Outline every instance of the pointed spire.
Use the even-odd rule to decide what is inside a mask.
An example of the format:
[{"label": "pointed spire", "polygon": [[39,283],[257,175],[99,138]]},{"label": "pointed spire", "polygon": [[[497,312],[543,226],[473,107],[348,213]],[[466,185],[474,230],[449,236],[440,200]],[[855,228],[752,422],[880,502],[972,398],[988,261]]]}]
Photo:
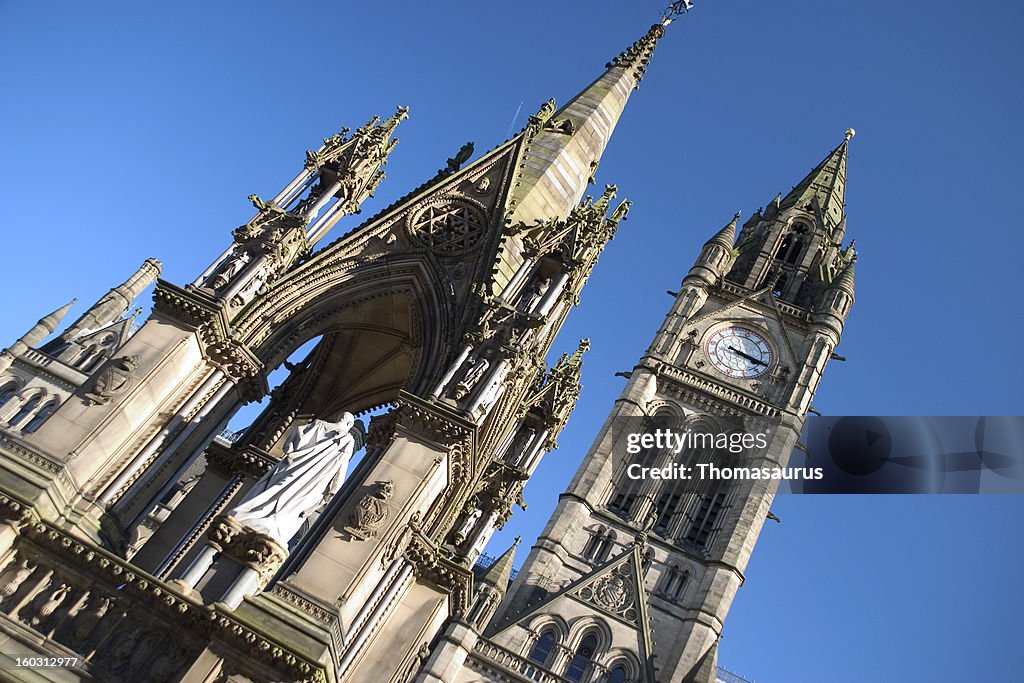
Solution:
[{"label": "pointed spire", "polygon": [[515,553],[521,541],[521,536],[517,536],[512,544],[488,569],[481,579],[481,581],[493,586],[503,593],[507,589],[512,573]]},{"label": "pointed spire", "polygon": [[600,159],[630,96],[644,74],[657,42],[665,33],[664,24],[656,24],[641,38],[608,64],[604,73],[560,109],[556,109],[552,100],[544,104],[523,132],[527,145],[521,172],[510,203],[510,218],[513,223],[533,224],[537,220],[564,220],[584,196],[593,168]]},{"label": "pointed spire", "polygon": [[736,238],[736,229],[742,213],[737,212],[731,221],[704,244],[717,244],[722,246],[729,250],[733,249]]},{"label": "pointed spire", "polygon": [[71,307],[77,302],[77,297],[68,303],[42,318],[10,347],[0,352],[0,373],[6,371],[11,365],[14,358],[37,346],[56,329]]},{"label": "pointed spire", "polygon": [[849,128],[842,142],[789,193],[781,202],[781,207],[802,206],[815,199],[829,227],[835,227],[842,221],[844,214],[847,162],[849,143],[856,132]]},{"label": "pointed spire", "polygon": [[34,348],[48,336],[53,333],[69,310],[77,301],[76,297],[68,303],[40,319],[26,334],[21,337],[19,341],[23,343],[30,348]]}]

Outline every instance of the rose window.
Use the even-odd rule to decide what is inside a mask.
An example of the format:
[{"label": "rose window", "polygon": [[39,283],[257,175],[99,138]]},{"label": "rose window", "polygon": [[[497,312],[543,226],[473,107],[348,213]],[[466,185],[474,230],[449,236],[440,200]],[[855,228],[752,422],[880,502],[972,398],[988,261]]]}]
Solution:
[{"label": "rose window", "polygon": [[477,245],[486,228],[486,219],[484,213],[474,205],[461,202],[448,203],[428,206],[414,216],[410,223],[411,231],[414,238],[423,245],[441,254],[454,254],[469,250]]}]

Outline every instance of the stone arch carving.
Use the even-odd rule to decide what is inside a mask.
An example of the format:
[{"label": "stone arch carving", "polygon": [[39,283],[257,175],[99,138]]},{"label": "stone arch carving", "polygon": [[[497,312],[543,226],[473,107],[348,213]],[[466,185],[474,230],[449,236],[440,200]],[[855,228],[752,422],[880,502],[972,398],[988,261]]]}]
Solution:
[{"label": "stone arch carving", "polygon": [[563,617],[557,614],[549,613],[544,613],[534,617],[529,623],[528,629],[538,634],[546,628],[553,628],[556,632],[559,642],[564,642],[568,640],[570,631],[570,627]]},{"label": "stone arch carving", "polygon": [[430,381],[442,373],[458,314],[435,261],[420,255],[396,261],[377,260],[346,270],[338,263],[297,269],[246,311],[236,326],[236,338],[250,347],[266,367],[274,367],[305,342],[326,332],[342,332],[366,338],[352,341],[355,345],[371,336],[391,340],[392,346],[401,347],[408,357],[408,377],[390,377],[390,384],[375,396],[366,395],[367,405],[348,408],[360,410],[393,400],[399,387],[415,392],[424,391]]}]

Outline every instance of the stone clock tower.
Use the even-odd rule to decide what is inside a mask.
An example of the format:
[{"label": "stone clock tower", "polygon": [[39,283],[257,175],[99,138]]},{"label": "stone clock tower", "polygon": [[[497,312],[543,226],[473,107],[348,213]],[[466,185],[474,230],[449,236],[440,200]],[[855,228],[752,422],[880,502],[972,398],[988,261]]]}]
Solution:
[{"label": "stone clock tower", "polygon": [[[570,680],[716,681],[717,640],[776,490],[779,481],[705,482],[631,479],[626,472],[623,436],[660,416],[701,433],[769,432],[771,441],[750,466],[785,467],[822,374],[839,341],[853,299],[855,250],[841,247],[845,236],[844,196],[850,130],[845,140],[785,197],[781,195],[739,227],[739,215],[708,240],[685,278],[659,331],[631,373],[626,386],[545,529],[530,552],[492,628],[491,640]],[[645,453],[645,464],[661,467],[676,459],[665,453]],[[689,453],[689,460],[716,462],[720,452]]]}]

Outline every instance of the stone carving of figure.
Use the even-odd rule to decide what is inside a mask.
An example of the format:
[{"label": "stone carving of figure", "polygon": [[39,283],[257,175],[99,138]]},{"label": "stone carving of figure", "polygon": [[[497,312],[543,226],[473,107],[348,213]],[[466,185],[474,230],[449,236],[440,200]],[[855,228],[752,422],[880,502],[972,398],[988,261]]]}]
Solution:
[{"label": "stone carving of figure", "polygon": [[34,568],[27,559],[23,558],[20,561],[9,566],[0,577],[0,602],[8,598],[15,593],[24,581],[32,572]]},{"label": "stone carving of figure", "polygon": [[526,458],[529,454],[529,450],[536,435],[536,430],[531,427],[525,427],[519,431],[509,448],[505,457],[506,461],[515,466],[522,466]]},{"label": "stone carving of figure", "polygon": [[239,307],[244,305],[250,301],[260,290],[270,277],[266,265],[263,265],[255,270],[242,288],[229,299],[228,303],[232,306]]},{"label": "stone carving of figure", "polygon": [[207,281],[209,287],[216,291],[221,289],[229,283],[250,261],[251,257],[247,250],[237,246],[236,249],[214,272]]},{"label": "stone carving of figure", "polygon": [[457,546],[461,545],[470,537],[478,522],[482,516],[483,512],[479,507],[475,507],[469,515],[467,515],[465,520],[461,526],[456,532],[453,538],[454,544]]},{"label": "stone carving of figure", "polygon": [[551,277],[544,276],[539,278],[534,279],[525,290],[523,296],[523,306],[522,310],[527,313],[533,313],[536,307],[550,288],[551,284]]},{"label": "stone carving of figure", "polygon": [[474,410],[474,417],[480,418],[486,416],[501,395],[504,385],[504,380],[508,372],[508,366],[502,363],[480,395],[477,406]]},{"label": "stone carving of figure", "polygon": [[490,354],[488,350],[484,350],[468,361],[470,364],[469,368],[455,387],[454,396],[458,400],[469,394],[476,385],[482,378],[490,366],[490,362],[489,358]]},{"label": "stone carving of figure", "polygon": [[352,414],[345,412],[337,423],[316,419],[307,424],[295,426],[284,445],[285,456],[276,467],[262,477],[239,505],[228,512],[239,523],[272,538],[285,548],[307,517],[335,494],[343,481],[351,458],[355,450],[362,447],[363,433]]},{"label": "stone carving of figure", "polygon": [[304,215],[309,212],[321,197],[325,189],[322,180],[318,180],[316,184],[311,188],[306,198],[302,199],[295,207],[292,212],[299,215]]}]

